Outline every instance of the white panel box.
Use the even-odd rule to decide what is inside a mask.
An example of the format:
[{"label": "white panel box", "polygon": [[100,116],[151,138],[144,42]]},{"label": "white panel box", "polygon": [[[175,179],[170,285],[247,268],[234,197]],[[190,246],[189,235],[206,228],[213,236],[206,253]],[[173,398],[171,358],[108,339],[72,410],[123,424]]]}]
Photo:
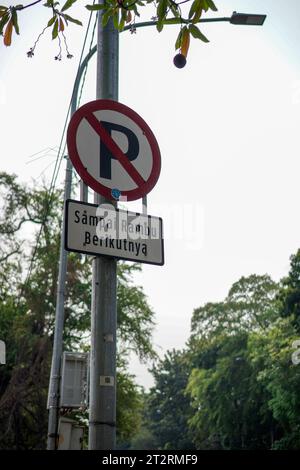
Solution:
[{"label": "white panel box", "polygon": [[89,371],[88,362],[88,353],[74,353],[64,352],[62,360],[61,388],[60,395],[60,408],[77,408],[86,407],[88,404],[88,369]]},{"label": "white panel box", "polygon": [[76,421],[65,417],[61,417],[59,421],[59,433],[58,450],[82,450],[83,444],[83,438],[84,430],[83,426],[79,426]]}]

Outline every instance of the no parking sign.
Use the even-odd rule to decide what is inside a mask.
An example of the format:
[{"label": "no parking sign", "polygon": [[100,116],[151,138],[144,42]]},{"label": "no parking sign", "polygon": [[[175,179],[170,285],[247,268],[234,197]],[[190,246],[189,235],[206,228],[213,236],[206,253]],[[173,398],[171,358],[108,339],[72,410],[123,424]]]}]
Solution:
[{"label": "no parking sign", "polygon": [[118,199],[123,196],[128,200],[135,200],[144,196],[152,190],[158,179],[161,167],[161,160],[159,147],[155,137],[148,125],[135,111],[120,103],[110,100],[95,100],[84,105],[75,112],[70,121],[67,134],[67,141],[69,156],[76,170],[84,182],[95,191],[108,199]]}]

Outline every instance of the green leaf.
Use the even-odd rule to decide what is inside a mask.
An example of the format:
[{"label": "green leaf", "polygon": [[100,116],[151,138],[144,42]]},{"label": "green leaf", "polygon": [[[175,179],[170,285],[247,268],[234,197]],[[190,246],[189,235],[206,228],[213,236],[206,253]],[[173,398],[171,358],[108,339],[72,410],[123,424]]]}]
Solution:
[{"label": "green leaf", "polygon": [[4,7],[5,6],[0,6],[0,18],[1,18],[7,14],[8,14],[8,8]]},{"label": "green leaf", "polygon": [[207,12],[209,8],[207,0],[202,0],[202,7],[205,11],[206,12]]},{"label": "green leaf", "polygon": [[204,2],[204,0],[194,0],[194,1],[190,9],[188,17],[189,17],[190,20],[191,18],[193,23],[197,23],[199,20],[202,14]]},{"label": "green leaf", "polygon": [[164,24],[163,20],[159,20],[156,25],[156,28],[158,32],[161,32],[163,28]]},{"label": "green leaf", "polygon": [[123,31],[127,17],[128,11],[124,9],[122,9],[121,14],[121,18],[118,28],[119,31]]},{"label": "green leaf", "polygon": [[86,8],[90,11],[97,11],[102,10],[107,8],[107,6],[102,4],[100,5],[101,4],[96,4],[94,5],[86,5]]},{"label": "green leaf", "polygon": [[118,11],[114,13],[113,16],[113,22],[114,28],[118,30],[119,28],[119,16]]},{"label": "green leaf", "polygon": [[157,7],[157,13],[158,21],[159,21],[165,18],[167,12],[168,4],[168,0],[160,0]]},{"label": "green leaf", "polygon": [[82,26],[82,22],[78,20],[73,18],[66,14],[61,15],[67,20],[78,25]]},{"label": "green leaf", "polygon": [[213,1],[214,0],[206,0],[208,5],[210,9],[214,11],[218,11],[217,7],[216,6]]},{"label": "green leaf", "polygon": [[206,43],[210,42],[209,41],[203,33],[201,33],[201,32],[197,26],[193,24],[190,24],[189,26],[189,30],[193,37],[201,40]]},{"label": "green leaf", "polygon": [[4,26],[5,26],[9,19],[9,15],[8,14],[4,14],[1,19],[0,22],[0,33],[2,34]]},{"label": "green leaf", "polygon": [[179,33],[176,40],[175,47],[176,51],[178,49],[180,49],[182,42],[182,29],[180,29]]},{"label": "green leaf", "polygon": [[180,18],[180,13],[179,9],[175,4],[171,3],[170,6],[171,12],[173,13],[174,17]]},{"label": "green leaf", "polygon": [[54,40],[58,35],[58,18],[56,18],[52,31],[52,39]]},{"label": "green leaf", "polygon": [[194,17],[192,21],[194,24],[199,22],[200,18],[201,18],[202,12],[203,11],[202,7],[199,7],[199,8],[196,12]]},{"label": "green leaf", "polygon": [[61,12],[62,12],[70,8],[77,0],[67,0],[65,4],[63,6],[61,10]]},{"label": "green leaf", "polygon": [[112,15],[113,11],[114,10],[110,9],[108,10],[103,13],[102,20],[102,25],[105,26],[106,26],[109,20]]},{"label": "green leaf", "polygon": [[157,6],[157,16],[158,20],[157,23],[156,28],[158,32],[161,32],[164,26],[164,21],[166,18],[167,11],[168,7],[168,0],[160,0]]},{"label": "green leaf", "polygon": [[136,16],[140,17],[140,14],[137,8],[136,4],[133,4],[132,10],[133,10]]},{"label": "green leaf", "polygon": [[18,19],[17,14],[15,8],[13,8],[11,9],[12,19],[13,27],[14,27],[16,34],[20,35],[19,34],[19,30]]},{"label": "green leaf", "polygon": [[118,29],[121,33],[123,31],[125,24],[125,19],[122,18],[120,21],[119,26],[118,24]]},{"label": "green leaf", "polygon": [[56,18],[56,15],[54,15],[48,22],[47,27],[48,27],[52,26]]},{"label": "green leaf", "polygon": [[199,6],[200,3],[201,5],[201,0],[194,0],[194,1],[191,6],[188,16],[189,19],[191,19],[196,12],[196,11]]}]

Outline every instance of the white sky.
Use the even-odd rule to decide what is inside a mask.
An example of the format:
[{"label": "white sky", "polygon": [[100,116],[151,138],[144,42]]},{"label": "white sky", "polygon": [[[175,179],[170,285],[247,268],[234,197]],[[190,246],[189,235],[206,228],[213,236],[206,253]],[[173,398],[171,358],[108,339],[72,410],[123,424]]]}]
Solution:
[{"label": "white sky", "polygon": [[[143,286],[156,313],[157,327],[154,336],[154,343],[160,353],[173,348],[182,348],[189,335],[190,321],[193,309],[208,301],[217,301],[224,298],[233,282],[243,275],[268,273],[277,280],[288,272],[289,257],[300,245],[299,133],[300,117],[300,0],[215,0],[220,12],[214,16],[230,16],[233,11],[249,13],[266,13],[268,17],[263,27],[239,26],[221,23],[203,25],[201,29],[210,39],[209,45],[192,40],[187,66],[180,71],[173,66],[174,44],[178,27],[170,26],[159,35],[154,28],[140,29],[135,36],[122,32],[120,48],[120,101],[137,111],[151,127],[159,143],[162,156],[162,171],[159,181],[149,196],[149,213],[163,217],[166,231],[165,252],[165,267],[145,266],[136,281]],[[46,9],[36,7],[34,11],[24,11],[20,21],[21,35],[10,49],[0,45],[0,106],[1,170],[15,173],[24,181],[41,178],[40,174],[52,162],[43,176],[51,179],[55,154],[51,152],[39,160],[29,163],[29,156],[46,148],[58,146],[63,127],[84,35],[84,28],[70,26],[69,45],[75,59],[58,62],[53,59],[58,50],[48,35],[39,43],[34,59],[27,59],[26,52],[49,17]],[[95,99],[95,57],[88,72],[82,103]],[[133,361],[131,366],[141,384],[148,386],[153,382],[145,367]],[[88,18],[83,6],[79,9],[74,17]],[[192,227],[182,220],[192,213]],[[130,203],[128,208],[140,210],[140,203]],[[63,182],[63,167],[57,183]]]}]

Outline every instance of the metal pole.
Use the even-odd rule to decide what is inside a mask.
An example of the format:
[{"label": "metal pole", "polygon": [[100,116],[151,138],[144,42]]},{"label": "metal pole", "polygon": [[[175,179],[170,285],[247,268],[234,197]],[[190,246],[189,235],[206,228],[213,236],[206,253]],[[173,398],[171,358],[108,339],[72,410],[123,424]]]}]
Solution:
[{"label": "metal pole", "polygon": [[[49,409],[47,447],[48,450],[55,450],[57,446],[59,413],[59,399],[61,371],[61,362],[63,343],[64,311],[65,291],[65,287],[67,271],[67,253],[64,248],[65,219],[63,210],[63,219],[61,232],[60,247],[59,270],[57,288],[56,308],[55,317],[54,336],[52,360],[49,385],[48,403]],[[71,103],[71,117],[76,110],[77,106],[77,100],[80,81],[89,59],[93,55],[95,50],[86,57],[78,71],[74,85]],[[67,155],[67,158],[64,188],[64,206],[67,199],[71,198],[72,178],[72,164]]]},{"label": "metal pole", "polygon": [[144,197],[143,195],[142,202],[142,211],[143,215],[147,215],[147,195],[145,195]]},{"label": "metal pole", "polygon": [[[116,341],[117,307],[116,303],[117,287],[117,260],[98,257],[93,260],[92,308],[91,329],[90,376],[90,390],[89,441],[89,450],[102,450],[115,449],[116,443]],[[103,29],[102,22],[102,12],[98,13],[97,82],[97,99],[118,99],[118,32],[114,27],[111,19]],[[102,204],[109,201],[95,193],[94,198],[95,203]],[[105,1],[99,0],[101,4]]]},{"label": "metal pole", "polygon": [[[48,404],[49,402],[48,432],[47,449],[50,450],[55,450],[57,446],[58,430],[59,398],[61,363],[63,337],[64,315],[65,286],[67,267],[67,253],[64,248],[64,228],[65,222],[64,213],[61,234],[60,247],[59,270],[57,290],[56,310],[54,336],[53,351],[50,378]],[[72,165],[70,160],[67,156],[67,161],[65,179],[64,204],[65,204],[66,199],[70,198],[71,193],[72,173]]]},{"label": "metal pole", "polygon": [[84,202],[88,202],[88,186],[82,181],[84,180],[80,180],[80,201]]}]

